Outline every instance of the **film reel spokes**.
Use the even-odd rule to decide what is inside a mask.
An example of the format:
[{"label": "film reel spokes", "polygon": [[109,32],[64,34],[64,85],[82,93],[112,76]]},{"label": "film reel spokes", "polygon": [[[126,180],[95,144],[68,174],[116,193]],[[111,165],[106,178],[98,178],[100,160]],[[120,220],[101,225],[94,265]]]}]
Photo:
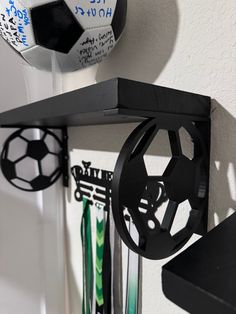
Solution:
[{"label": "film reel spokes", "polygon": [[[148,174],[145,163],[144,156],[160,129],[164,129],[163,125],[160,126],[157,119],[152,119],[144,122],[134,130],[124,145],[118,158],[114,173],[112,195],[112,202],[113,213],[117,229],[123,240],[129,248],[147,258],[154,259],[161,259],[170,256],[180,249],[190,238],[197,228],[201,220],[206,199],[207,183],[204,164],[206,157],[206,151],[205,144],[197,128],[193,123],[184,121],[168,124],[166,128],[168,135],[171,152],[172,157],[162,175],[154,176]],[[177,211],[180,210],[179,205],[185,201],[189,202],[191,208],[187,222],[184,227],[175,234],[171,234],[171,231]],[[183,154],[181,144],[179,130],[182,126],[190,136],[194,145],[194,155],[191,160]],[[129,233],[126,222],[128,215],[133,221],[139,234],[139,243],[135,243]],[[157,213],[160,206],[167,200],[167,204],[162,221],[157,218]],[[148,204],[143,204],[142,200],[144,195],[150,195]]]}]

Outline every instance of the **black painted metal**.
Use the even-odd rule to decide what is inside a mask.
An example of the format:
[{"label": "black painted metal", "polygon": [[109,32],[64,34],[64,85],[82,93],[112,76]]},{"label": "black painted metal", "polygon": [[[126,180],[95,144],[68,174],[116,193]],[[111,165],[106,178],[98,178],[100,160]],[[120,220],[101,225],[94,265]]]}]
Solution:
[{"label": "black painted metal", "polygon": [[[66,164],[63,162],[65,149],[63,149],[65,146],[65,138],[62,142],[54,133],[47,129],[43,128],[38,128],[43,134],[41,138],[37,140],[33,140],[29,139],[23,135],[23,132],[29,128],[23,128],[11,134],[4,144],[3,149],[1,156],[1,166],[2,172],[9,183],[10,183],[17,188],[24,191],[33,192],[43,190],[49,187],[55,183],[61,175],[62,173],[65,174],[66,168]],[[34,178],[29,179],[23,176],[28,172],[28,169],[21,169],[21,176],[17,170],[17,164],[19,167],[19,163],[25,160],[28,157],[36,167],[37,163],[38,173]],[[13,160],[9,157],[10,149],[14,146],[14,142],[19,139],[26,143],[26,150],[19,156]],[[58,160],[58,166],[55,165],[54,171],[50,174],[45,174],[42,162],[48,155],[55,156]],[[45,140],[49,135],[57,144],[62,149],[56,153],[52,151],[52,147],[48,147],[48,144],[46,144]],[[68,179],[68,173],[67,175],[67,181]],[[29,165],[30,169],[32,167]],[[30,170],[34,171],[33,169]]]},{"label": "black painted metal", "polygon": [[109,211],[111,204],[111,185],[113,174],[112,172],[91,167],[91,162],[82,161],[82,167],[77,165],[71,168],[71,172],[75,180],[76,184],[76,189],[74,193],[75,198],[78,202],[82,202],[85,197],[90,203],[92,205],[97,202],[98,202],[104,205],[104,210]]},{"label": "black painted metal", "polygon": [[[78,202],[82,202],[85,197],[90,203],[92,205],[97,202],[98,202],[104,205],[104,209],[107,211],[111,208],[112,188],[113,172],[102,169],[99,169],[91,167],[92,163],[90,162],[82,161],[82,167],[78,165],[72,167],[71,172],[75,180],[76,185],[76,189],[74,193],[75,198]],[[155,206],[155,208],[160,207],[166,200],[166,194],[162,183],[153,183],[155,184],[150,184],[149,189],[145,191],[141,204],[142,208],[147,210]],[[124,219],[128,220],[129,216]]]},{"label": "black painted metal", "polygon": [[[181,118],[169,117],[167,118],[146,120],[137,128],[132,133],[124,145],[118,158],[114,173],[112,189],[112,204],[113,214],[117,229],[126,245],[139,254],[147,258],[154,259],[161,259],[169,256],[177,252],[199,228],[201,222],[203,223],[201,232],[206,232],[207,219],[208,197],[209,157],[209,146],[210,142],[209,123],[195,123],[183,117]],[[172,153],[172,158],[162,176],[148,176],[144,158],[146,152],[160,129],[164,129],[168,130],[170,146]],[[161,182],[164,186],[165,192],[169,200],[164,217],[162,222],[158,221],[155,215],[159,207],[153,207],[144,212],[140,205],[144,192],[149,190],[149,185],[153,182],[157,184]],[[172,236],[170,233],[174,218],[180,204],[186,200],[189,201],[191,208],[190,216],[185,227],[177,233]],[[191,137],[194,144],[194,156],[192,160],[183,155],[180,142],[179,131],[180,127],[184,127]],[[125,217],[128,210],[140,236],[140,242],[136,244],[131,237],[125,222]]]},{"label": "black painted metal", "polygon": [[236,214],[234,214],[194,244],[163,267],[162,278],[163,291],[167,298],[190,313],[197,314],[201,313],[204,314],[236,314],[236,308],[235,287],[236,279],[236,252],[235,248],[236,238]]},{"label": "black painted metal", "polygon": [[62,162],[61,160],[62,167],[63,181],[63,185],[64,187],[68,187],[69,185],[69,161],[68,144],[68,132],[67,127],[64,127],[61,129],[62,133]]}]

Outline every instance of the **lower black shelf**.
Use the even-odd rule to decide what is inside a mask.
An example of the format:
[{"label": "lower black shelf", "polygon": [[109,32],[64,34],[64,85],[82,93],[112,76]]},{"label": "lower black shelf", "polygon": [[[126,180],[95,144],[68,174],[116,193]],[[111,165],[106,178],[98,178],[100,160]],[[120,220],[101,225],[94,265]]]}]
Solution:
[{"label": "lower black shelf", "polygon": [[162,277],[163,291],[167,298],[184,309],[191,313],[202,314],[236,314],[236,299],[235,295],[236,287],[236,213],[235,213],[197,242],[170,262],[163,267]]}]

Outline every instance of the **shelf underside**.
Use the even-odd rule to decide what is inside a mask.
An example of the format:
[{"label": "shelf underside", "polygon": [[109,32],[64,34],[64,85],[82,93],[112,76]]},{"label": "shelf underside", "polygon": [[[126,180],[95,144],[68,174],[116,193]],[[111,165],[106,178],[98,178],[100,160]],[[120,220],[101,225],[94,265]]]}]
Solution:
[{"label": "shelf underside", "polygon": [[208,119],[210,115],[210,98],[205,96],[179,91],[150,84],[142,83],[125,79],[118,78],[93,85],[77,90],[14,109],[0,114],[0,127],[7,127],[37,126],[50,127],[58,127],[88,125],[104,124],[123,123],[141,121],[146,118],[155,117],[162,114],[175,115],[180,115],[193,120],[199,121]]},{"label": "shelf underside", "polygon": [[211,313],[218,314],[236,314],[236,300],[235,296],[236,282],[236,251],[235,247],[236,239],[236,214],[234,214],[189,248],[163,267],[162,279],[163,285],[163,290],[168,299],[191,313],[197,313],[207,314]]}]

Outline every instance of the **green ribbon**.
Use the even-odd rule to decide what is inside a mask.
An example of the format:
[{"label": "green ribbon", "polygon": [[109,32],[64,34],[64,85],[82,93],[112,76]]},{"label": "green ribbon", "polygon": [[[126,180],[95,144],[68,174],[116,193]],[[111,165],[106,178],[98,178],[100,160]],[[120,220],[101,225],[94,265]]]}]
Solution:
[{"label": "green ribbon", "polygon": [[92,314],[93,296],[93,287],[94,281],[93,264],[92,243],[91,222],[91,218],[89,201],[84,198],[83,201],[83,212],[81,226],[81,238],[82,242],[83,260],[83,293],[82,310],[82,314]]},{"label": "green ribbon", "polygon": [[[140,260],[141,260],[140,256],[131,250],[129,250],[128,253],[128,259],[127,280],[127,286],[126,305],[126,309],[125,313],[128,314],[138,314],[139,312],[139,290],[140,280],[139,282],[140,276]],[[139,241],[139,235],[132,221],[130,221],[129,224],[129,232],[134,241],[137,242]]]},{"label": "green ribbon", "polygon": [[104,206],[98,203],[96,203],[97,212],[96,225],[96,230],[97,228],[96,235],[96,313],[102,314],[103,312],[104,303],[103,288],[103,259],[104,249],[105,223],[105,219]]}]

